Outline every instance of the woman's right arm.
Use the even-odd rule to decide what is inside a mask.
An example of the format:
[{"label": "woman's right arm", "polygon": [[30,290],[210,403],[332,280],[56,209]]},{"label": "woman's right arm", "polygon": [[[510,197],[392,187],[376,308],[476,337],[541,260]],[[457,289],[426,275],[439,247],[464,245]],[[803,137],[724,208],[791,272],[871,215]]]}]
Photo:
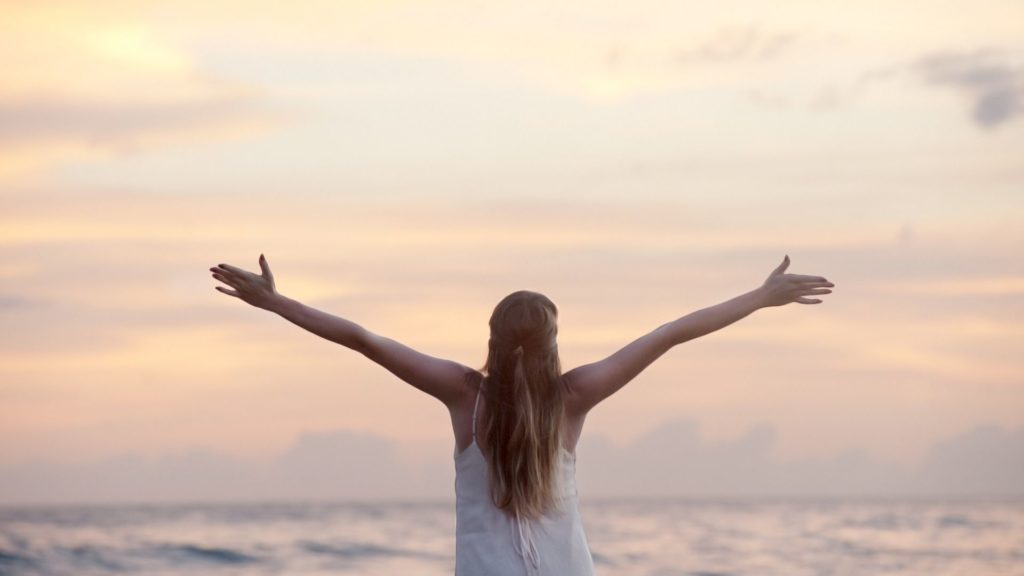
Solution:
[{"label": "woman's right arm", "polygon": [[397,341],[374,333],[347,319],[317,309],[285,296],[277,292],[273,275],[265,258],[261,255],[259,261],[262,273],[258,275],[227,264],[221,264],[211,269],[214,278],[228,284],[229,288],[217,286],[218,291],[242,300],[251,305],[274,313],[311,333],[360,353],[414,387],[438,399],[450,408],[466,394],[465,379],[472,369],[456,362],[427,355]]},{"label": "woman's right arm", "polygon": [[790,263],[787,255],[761,287],[718,304],[696,311],[661,326],[635,340],[605,359],[573,369],[565,374],[565,381],[570,393],[571,405],[576,415],[582,415],[623,387],[657,359],[674,346],[721,329],[764,307],[779,306],[793,302],[816,304],[822,301],[806,296],[830,293],[834,285],[823,277],[783,273]]},{"label": "woman's right arm", "polygon": [[450,408],[466,394],[465,380],[467,376],[473,369],[454,361],[430,356],[393,339],[374,333],[347,319],[319,310],[287,297],[279,295],[269,309],[294,324],[316,335],[356,351],[414,387],[436,398]]}]

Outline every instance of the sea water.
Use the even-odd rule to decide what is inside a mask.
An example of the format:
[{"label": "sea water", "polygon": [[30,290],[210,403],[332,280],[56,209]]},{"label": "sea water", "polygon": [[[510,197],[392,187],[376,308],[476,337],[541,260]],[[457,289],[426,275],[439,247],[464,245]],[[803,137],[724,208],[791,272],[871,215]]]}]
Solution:
[{"label": "sea water", "polygon": [[[581,512],[599,576],[868,575],[975,576],[1024,575],[1024,501],[802,499],[798,500],[743,499],[739,500],[679,500],[581,501]],[[0,575],[90,575],[139,574],[159,576],[196,575],[453,575],[455,505],[450,502],[415,503],[303,503],[45,506],[0,508]]]}]

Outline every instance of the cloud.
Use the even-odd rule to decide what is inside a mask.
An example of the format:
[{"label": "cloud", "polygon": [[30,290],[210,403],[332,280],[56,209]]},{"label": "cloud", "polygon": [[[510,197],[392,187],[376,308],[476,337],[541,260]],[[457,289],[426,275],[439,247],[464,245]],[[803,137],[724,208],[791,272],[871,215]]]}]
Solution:
[{"label": "cloud", "polygon": [[927,491],[954,493],[1020,493],[1024,484],[1024,427],[1012,432],[990,425],[977,427],[965,433],[934,444],[926,461],[919,471],[918,480],[920,486]]},{"label": "cloud", "polygon": [[[586,438],[578,450],[577,478],[581,493],[588,497],[815,496],[883,495],[914,496],[995,496],[1020,495],[1024,480],[1024,428],[1007,431],[989,424],[936,443],[920,466],[882,462],[855,450],[824,458],[780,461],[771,455],[777,433],[770,424],[755,425],[734,440],[712,443],[701,438],[693,420],[666,421],[628,445],[619,446],[600,436]],[[290,448],[268,462],[243,461],[226,455],[199,450],[152,460],[126,456],[83,465],[57,465],[40,462],[0,469],[0,497],[6,502],[241,500],[268,499],[311,500],[449,499],[454,477],[450,446],[414,451],[374,434],[337,430],[303,434]]]},{"label": "cloud", "polygon": [[281,122],[281,118],[262,109],[262,98],[255,93],[237,91],[215,91],[194,99],[157,101],[105,99],[79,99],[48,96],[22,99],[16,98],[0,99],[0,144],[8,153],[0,162],[0,181],[19,182],[61,165],[190,144],[246,137],[268,130]]},{"label": "cloud", "polygon": [[755,25],[746,27],[722,27],[713,38],[691,49],[678,52],[675,59],[679,63],[699,62],[704,63],[719,63],[751,60],[756,61],[770,60],[778,56],[799,39],[799,34],[791,32],[768,33],[760,30]]},{"label": "cloud", "polygon": [[28,309],[48,304],[45,302],[40,300],[14,295],[8,295],[0,294],[0,310],[7,309]]},{"label": "cloud", "polygon": [[998,276],[949,278],[941,279],[916,279],[912,281],[896,282],[890,281],[879,285],[877,289],[886,292],[901,292],[942,296],[984,296],[1019,295],[1024,294],[1024,276],[1018,275],[1000,275]]},{"label": "cloud", "polygon": [[245,123],[254,117],[256,98],[244,95],[219,95],[193,101],[143,102],[89,101],[63,100],[57,98],[12,100],[0,101],[0,145],[25,144],[41,142],[73,140],[100,147],[121,149],[135,147],[162,135],[189,133],[199,129]]},{"label": "cloud", "polygon": [[788,495],[873,493],[888,488],[900,492],[906,489],[905,480],[898,470],[891,469],[857,452],[842,453],[831,458],[796,461],[776,461],[770,454],[777,435],[774,427],[767,424],[756,425],[734,440],[717,443],[701,440],[695,421],[678,420],[665,423],[630,444],[618,447],[599,437],[593,447],[587,439],[580,449],[580,482],[593,492],[612,495],[630,494],[654,497],[688,495]]},{"label": "cloud", "polygon": [[388,439],[365,433],[336,430],[304,434],[288,449],[270,461],[245,460],[206,450],[195,450],[154,459],[126,456],[77,465],[62,465],[40,462],[0,470],[0,498],[5,501],[54,502],[121,502],[207,500],[345,500],[437,498],[445,495],[453,480],[446,477],[447,468],[439,464],[414,464],[400,456],[398,444]]},{"label": "cloud", "polygon": [[833,85],[822,86],[819,93],[810,104],[814,109],[834,108],[839,102],[860,94],[874,85],[910,78],[931,87],[957,92],[970,103],[970,116],[975,125],[983,129],[992,129],[1011,120],[1024,111],[1024,61],[1016,61],[1007,50],[986,48],[969,51],[941,51],[929,52],[909,61],[895,62],[865,70],[847,87],[840,88]]},{"label": "cloud", "polygon": [[1010,63],[1008,55],[996,50],[987,49],[970,52],[945,52],[926,55],[912,64],[911,70],[922,77],[929,84],[942,87],[950,87],[968,96],[972,102],[972,119],[978,126],[988,129],[1010,121],[1024,110],[1024,63]]},{"label": "cloud", "polygon": [[9,38],[12,49],[0,56],[6,75],[0,90],[0,146],[6,151],[0,161],[0,179],[11,182],[30,179],[49,168],[76,161],[100,159],[115,154],[170,145],[245,135],[276,123],[276,119],[258,106],[266,100],[262,92],[209,70],[206,64],[195,61],[195,50],[183,45],[178,36],[161,31],[159,23],[148,23],[142,13],[134,14],[109,6],[11,4],[0,6],[0,33]]},{"label": "cloud", "polygon": [[767,424],[756,425],[734,440],[717,443],[700,440],[695,422],[679,420],[665,423],[628,445],[617,447],[600,438],[581,446],[579,470],[580,484],[593,493],[615,495],[673,496],[685,495],[738,496],[752,495],[793,496],[893,495],[936,496],[950,495],[983,496],[1020,495],[1024,482],[1024,428],[1008,431],[992,425],[980,426],[946,440],[935,443],[924,461],[918,465],[881,461],[855,449],[823,458],[780,460],[772,457],[771,452],[776,436],[774,427]]},{"label": "cloud", "polygon": [[971,119],[981,128],[990,129],[1009,122],[1024,111],[1024,63],[1015,63],[1008,52],[992,48],[969,51],[949,51],[931,52],[913,60],[909,64],[889,66],[865,72],[857,81],[857,89],[870,84],[908,75],[922,81],[931,86],[955,90],[965,96],[971,103]]}]

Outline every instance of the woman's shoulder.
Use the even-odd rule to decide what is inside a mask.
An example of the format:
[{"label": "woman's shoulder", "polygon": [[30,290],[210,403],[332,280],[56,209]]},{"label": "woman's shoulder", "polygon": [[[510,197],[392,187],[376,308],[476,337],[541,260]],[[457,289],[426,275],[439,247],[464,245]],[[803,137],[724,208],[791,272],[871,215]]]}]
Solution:
[{"label": "woman's shoulder", "polygon": [[468,368],[459,387],[458,385],[458,397],[451,409],[464,409],[467,405],[471,410],[477,395],[484,385],[486,378],[484,374],[474,369]]}]

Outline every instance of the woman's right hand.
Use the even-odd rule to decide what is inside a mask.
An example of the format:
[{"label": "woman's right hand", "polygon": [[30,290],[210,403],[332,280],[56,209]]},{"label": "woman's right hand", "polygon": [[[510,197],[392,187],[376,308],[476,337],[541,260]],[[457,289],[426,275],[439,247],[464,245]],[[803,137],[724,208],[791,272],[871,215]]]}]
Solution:
[{"label": "woman's right hand", "polygon": [[261,271],[260,275],[226,264],[220,264],[210,269],[214,278],[228,284],[233,290],[218,286],[214,287],[220,292],[240,299],[258,308],[269,309],[277,295],[274,278],[265,257],[261,254],[259,260]]},{"label": "woman's right hand", "polygon": [[834,284],[828,281],[824,277],[818,276],[791,274],[786,274],[785,271],[789,264],[789,258],[787,254],[783,261],[769,276],[760,288],[765,306],[779,306],[794,302],[805,304],[817,304],[823,301],[818,298],[809,298],[806,296],[829,294]]}]

